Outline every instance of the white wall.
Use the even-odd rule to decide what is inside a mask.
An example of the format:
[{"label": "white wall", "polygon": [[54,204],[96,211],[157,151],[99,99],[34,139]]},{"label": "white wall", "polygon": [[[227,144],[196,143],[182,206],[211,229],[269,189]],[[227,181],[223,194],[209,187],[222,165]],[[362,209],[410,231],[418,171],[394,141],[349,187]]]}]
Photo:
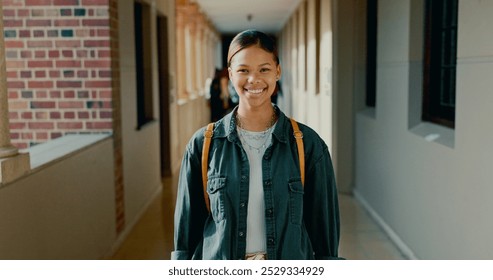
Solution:
[{"label": "white wall", "polygon": [[18,180],[0,187],[0,259],[99,259],[110,250],[116,238],[113,151],[113,142],[111,138],[107,139],[70,154],[40,167]]},{"label": "white wall", "polygon": [[421,123],[414,127],[410,126],[409,118],[420,112],[411,112],[418,108],[409,104],[415,97],[411,89],[420,87],[413,78],[413,43],[409,36],[413,29],[411,11],[415,1],[407,0],[379,0],[377,99],[374,117],[370,117],[363,110],[356,114],[356,194],[383,223],[394,238],[410,257],[425,259],[493,259],[493,220],[490,215],[493,211],[491,200],[493,196],[491,160],[493,156],[493,127],[491,123],[493,116],[493,93],[493,38],[491,34],[493,2],[477,0],[459,1],[459,25],[456,106],[456,128],[441,135],[452,138],[445,141],[426,141],[424,135],[417,132],[418,128],[425,126],[428,132],[438,131],[436,127]]},{"label": "white wall", "polygon": [[[125,220],[127,226],[134,224],[143,212],[153,197],[161,188],[160,162],[159,123],[159,111],[155,106],[154,115],[156,120],[145,125],[137,130],[136,65],[135,54],[133,10],[133,1],[118,1],[118,8],[119,18],[124,20],[119,21],[120,49],[121,111],[123,112],[121,118],[122,129],[123,163],[123,174],[125,202]],[[159,104],[159,99],[155,73],[157,73],[157,59],[153,59],[153,99],[155,105]],[[152,53],[156,58],[156,35],[156,25],[153,19],[151,26]],[[146,1],[151,4],[151,14],[154,18],[156,14],[154,1]]]}]

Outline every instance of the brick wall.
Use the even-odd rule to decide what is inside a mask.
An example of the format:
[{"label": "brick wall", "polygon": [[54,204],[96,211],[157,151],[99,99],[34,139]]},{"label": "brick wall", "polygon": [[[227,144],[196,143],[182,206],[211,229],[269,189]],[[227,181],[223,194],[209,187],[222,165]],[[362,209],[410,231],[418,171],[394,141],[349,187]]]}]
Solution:
[{"label": "brick wall", "polygon": [[109,12],[109,0],[1,0],[3,4],[4,28],[6,55],[10,127],[12,144],[21,149],[71,133],[110,133],[112,129],[112,83]]}]

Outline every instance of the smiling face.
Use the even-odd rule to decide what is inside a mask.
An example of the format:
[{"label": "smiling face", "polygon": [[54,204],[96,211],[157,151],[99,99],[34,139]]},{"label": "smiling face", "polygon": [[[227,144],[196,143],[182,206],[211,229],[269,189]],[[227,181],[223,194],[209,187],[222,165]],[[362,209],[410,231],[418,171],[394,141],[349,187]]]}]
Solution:
[{"label": "smiling face", "polygon": [[271,97],[276,87],[276,83],[280,76],[281,72],[280,66],[276,62],[272,53],[270,53],[255,45],[245,48],[238,52],[232,57],[229,69],[229,76],[240,98],[240,107],[246,106],[250,109],[261,109],[265,107],[271,107]]}]

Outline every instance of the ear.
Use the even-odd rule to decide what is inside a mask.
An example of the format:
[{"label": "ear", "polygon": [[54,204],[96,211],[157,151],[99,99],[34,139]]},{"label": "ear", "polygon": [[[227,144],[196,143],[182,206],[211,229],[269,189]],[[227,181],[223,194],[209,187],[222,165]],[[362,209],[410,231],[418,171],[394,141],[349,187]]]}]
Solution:
[{"label": "ear", "polygon": [[276,78],[278,80],[280,80],[282,72],[280,64],[278,64],[276,68],[277,73]]},{"label": "ear", "polygon": [[231,67],[228,67],[228,71],[229,79],[232,80],[232,71]]}]

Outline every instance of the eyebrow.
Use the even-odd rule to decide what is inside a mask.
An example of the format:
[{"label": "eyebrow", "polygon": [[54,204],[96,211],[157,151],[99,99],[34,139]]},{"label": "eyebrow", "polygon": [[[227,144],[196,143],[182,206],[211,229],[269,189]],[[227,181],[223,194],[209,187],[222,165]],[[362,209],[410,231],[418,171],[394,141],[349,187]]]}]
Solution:
[{"label": "eyebrow", "polygon": [[[236,66],[241,67],[249,67],[249,65],[245,64],[239,64]],[[266,65],[271,66],[271,64],[267,62],[266,63],[260,64],[259,67],[264,66]]]}]

